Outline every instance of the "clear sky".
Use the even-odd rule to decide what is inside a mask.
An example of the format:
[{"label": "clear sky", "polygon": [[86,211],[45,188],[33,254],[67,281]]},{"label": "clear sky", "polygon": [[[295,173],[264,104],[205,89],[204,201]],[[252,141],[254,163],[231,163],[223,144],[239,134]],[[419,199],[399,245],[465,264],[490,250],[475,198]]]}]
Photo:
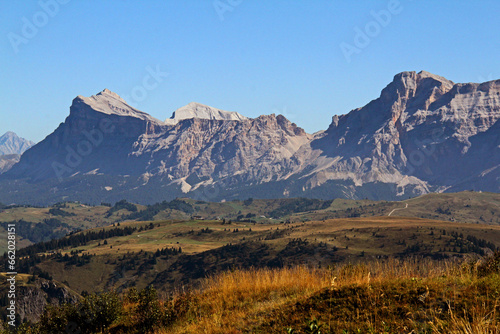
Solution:
[{"label": "clear sky", "polygon": [[425,70],[458,82],[477,82],[500,78],[500,1],[436,1],[386,0],[382,1],[312,0],[215,0],[143,1],[121,0],[95,1],[63,0],[17,1],[1,0],[0,8],[0,135],[10,130],[28,139],[39,141],[52,132],[68,115],[72,99],[78,95],[89,96],[107,88],[128,99],[133,106],[163,120],[171,116],[174,110],[193,101],[254,117],[262,114],[281,113],[310,133],[327,128],[333,115],[346,113],[369,102],[401,71]]}]

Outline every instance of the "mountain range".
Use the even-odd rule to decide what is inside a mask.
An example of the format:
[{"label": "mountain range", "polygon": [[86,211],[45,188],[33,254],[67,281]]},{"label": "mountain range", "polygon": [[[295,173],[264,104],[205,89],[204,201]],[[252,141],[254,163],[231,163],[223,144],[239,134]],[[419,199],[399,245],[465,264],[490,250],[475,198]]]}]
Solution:
[{"label": "mountain range", "polygon": [[0,177],[0,202],[44,204],[67,200],[78,200],[90,203],[128,199],[142,204],[183,197],[214,201],[249,198],[313,197],[318,198],[363,198],[393,200],[408,198],[431,192],[452,192],[471,189],[496,192],[500,191],[500,80],[478,83],[455,83],[437,75],[422,71],[399,73],[382,91],[379,97],[366,105],[343,115],[334,115],[331,123],[325,131],[310,134],[281,115],[264,115],[253,118],[196,103],[191,103],[175,111],[171,117],[162,121],[132,107],[118,95],[106,89],[91,97],[78,96],[73,100],[68,117],[53,133],[23,154],[19,162]]}]

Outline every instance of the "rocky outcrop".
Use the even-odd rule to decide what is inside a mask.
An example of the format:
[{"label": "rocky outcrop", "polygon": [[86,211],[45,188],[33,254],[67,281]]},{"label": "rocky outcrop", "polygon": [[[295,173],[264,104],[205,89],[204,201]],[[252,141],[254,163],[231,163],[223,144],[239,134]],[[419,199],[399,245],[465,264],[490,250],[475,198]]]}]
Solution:
[{"label": "rocky outcrop", "polygon": [[164,123],[130,107],[115,94],[106,90],[90,98],[78,97],[73,101],[68,118],[48,137],[23,156],[19,164],[7,174],[12,178],[29,178],[38,181],[54,178],[62,179],[74,175],[87,173],[140,176],[155,175],[177,184],[184,190],[191,187],[184,180],[191,176],[195,178],[221,179],[242,172],[252,173],[259,177],[271,178],[281,160],[288,158],[310,138],[304,131],[281,116],[270,115],[249,119],[236,113],[229,113],[196,104],[189,104],[191,112],[182,107],[174,116],[175,123]]},{"label": "rocky outcrop", "polygon": [[20,160],[20,155],[18,154],[9,154],[5,155],[0,155],[0,174],[7,172],[10,169]]},{"label": "rocky outcrop", "polygon": [[46,305],[59,305],[78,302],[78,296],[62,284],[51,281],[41,279],[32,286],[18,286],[18,295],[16,300],[17,304],[17,311],[21,321],[26,321],[34,323],[38,322]]}]

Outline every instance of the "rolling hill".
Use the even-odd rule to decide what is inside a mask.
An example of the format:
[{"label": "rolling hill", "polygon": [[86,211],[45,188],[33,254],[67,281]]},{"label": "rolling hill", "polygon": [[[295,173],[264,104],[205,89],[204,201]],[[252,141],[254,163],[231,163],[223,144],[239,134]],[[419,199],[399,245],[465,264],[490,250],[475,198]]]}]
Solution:
[{"label": "rolling hill", "polygon": [[[37,242],[51,240],[75,231],[107,226],[120,222],[135,220],[150,221],[167,220],[186,221],[194,217],[211,220],[241,221],[271,224],[287,221],[301,222],[341,218],[388,216],[395,217],[412,217],[455,222],[490,224],[500,224],[500,195],[495,193],[461,192],[462,193],[430,194],[399,202],[336,199],[332,200],[322,200],[301,198],[268,200],[251,199],[218,203],[186,199],[182,199],[145,206],[119,201],[113,205],[109,204],[94,206],[77,203],[60,203],[50,207],[8,206],[0,206],[0,235],[5,235],[5,229],[1,227],[12,222],[18,222],[18,246],[23,247]],[[0,242],[0,249],[5,249],[5,237]]]},{"label": "rolling hill", "polygon": [[[52,299],[49,287],[60,289],[74,302],[85,296],[112,290],[122,295],[133,288],[143,291],[148,287],[155,287],[162,297],[187,288],[204,291],[211,277],[225,277],[225,273],[258,270],[281,272],[291,268],[316,268],[327,273],[338,268],[389,263],[393,261],[425,261],[427,268],[454,265],[459,261],[480,259],[500,249],[500,226],[497,222],[499,194],[463,192],[454,194],[430,194],[400,202],[337,199],[333,200],[289,199],[263,200],[254,199],[216,203],[185,199],[142,206],[123,201],[94,207],[78,203],[62,203],[46,208],[1,206],[0,221],[17,221],[20,244],[17,267],[22,276],[26,292],[37,295],[37,307],[30,313],[28,306],[23,304],[23,318],[38,321],[42,315],[43,306]],[[300,329],[302,320],[311,316],[303,313],[303,307],[319,310],[330,295],[319,291],[327,284],[322,281],[300,299],[290,299],[294,304],[282,304],[272,312],[283,312],[287,309],[298,309],[297,317],[272,316],[285,322],[260,322],[244,326],[255,326],[263,331],[287,325]],[[0,300],[5,300],[5,289],[0,292]],[[475,219],[480,212],[483,219]]]}]

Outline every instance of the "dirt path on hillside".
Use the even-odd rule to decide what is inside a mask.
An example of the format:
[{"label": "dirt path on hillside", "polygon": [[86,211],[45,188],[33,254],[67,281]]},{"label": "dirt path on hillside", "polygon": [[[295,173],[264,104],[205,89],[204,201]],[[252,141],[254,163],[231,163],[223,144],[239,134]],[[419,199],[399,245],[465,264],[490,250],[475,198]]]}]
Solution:
[{"label": "dirt path on hillside", "polygon": [[392,210],[388,215],[389,216],[393,215],[391,214],[398,210],[403,210],[407,208],[408,208],[408,204],[407,202],[405,208],[397,208]]}]

